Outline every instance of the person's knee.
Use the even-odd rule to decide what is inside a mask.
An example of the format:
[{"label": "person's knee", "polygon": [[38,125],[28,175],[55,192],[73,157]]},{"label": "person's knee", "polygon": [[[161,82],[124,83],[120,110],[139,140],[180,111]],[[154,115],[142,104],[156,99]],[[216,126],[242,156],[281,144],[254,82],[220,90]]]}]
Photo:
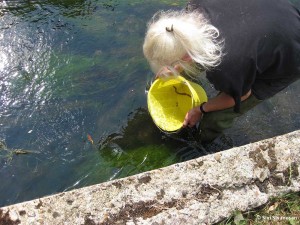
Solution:
[{"label": "person's knee", "polygon": [[200,138],[201,142],[206,143],[212,142],[215,139],[223,133],[223,131],[231,127],[235,118],[239,115],[232,110],[228,109],[229,110],[225,110],[216,112],[209,113],[205,115],[200,123],[200,127],[199,125],[200,131]]}]

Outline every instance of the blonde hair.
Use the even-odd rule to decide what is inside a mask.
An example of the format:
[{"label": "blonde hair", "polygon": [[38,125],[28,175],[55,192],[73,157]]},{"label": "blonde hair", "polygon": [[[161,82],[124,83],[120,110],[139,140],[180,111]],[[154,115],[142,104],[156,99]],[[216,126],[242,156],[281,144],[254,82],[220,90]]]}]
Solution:
[{"label": "blonde hair", "polygon": [[[218,29],[209,23],[202,14],[197,11],[187,12],[183,10],[181,11],[161,11],[155,14],[149,23],[143,46],[143,52],[151,67],[154,73],[157,73],[162,68],[166,66],[175,73],[174,64],[180,64],[185,71],[194,74],[196,73],[195,64],[201,67],[202,70],[208,70],[216,66],[221,62],[223,41],[218,39],[219,35]],[[193,65],[180,59],[187,54],[190,56],[194,63]]]}]

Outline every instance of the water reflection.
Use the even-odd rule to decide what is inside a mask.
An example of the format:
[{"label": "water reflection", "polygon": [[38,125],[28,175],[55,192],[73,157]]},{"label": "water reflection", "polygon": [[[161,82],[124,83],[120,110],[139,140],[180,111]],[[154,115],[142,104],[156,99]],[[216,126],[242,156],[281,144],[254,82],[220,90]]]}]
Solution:
[{"label": "water reflection", "polygon": [[24,14],[39,10],[40,12],[36,14],[31,18],[25,17],[33,22],[37,22],[38,21],[48,19],[41,16],[50,16],[53,14],[62,14],[66,16],[83,16],[92,14],[96,7],[93,3],[95,1],[77,0],[63,0],[65,1],[57,0],[36,0],[32,1],[12,0],[6,1],[1,1],[0,5],[0,9],[1,14],[9,13],[13,13],[15,15],[20,16],[24,16]]},{"label": "water reflection", "polygon": [[[1,150],[0,159],[0,172],[1,180],[7,181],[0,187],[0,205],[31,199],[39,196],[57,192],[69,185],[62,181],[64,176],[71,174],[70,164],[77,158],[81,158],[81,152],[76,150],[82,143],[81,135],[84,118],[82,114],[82,107],[77,107],[58,93],[63,89],[65,94],[72,83],[72,75],[60,70],[72,63],[68,50],[68,43],[73,40],[74,31],[74,23],[63,15],[67,14],[78,15],[82,13],[85,15],[90,12],[84,5],[80,5],[82,1],[73,1],[63,6],[58,1],[53,5],[44,1],[7,1],[1,2],[0,33],[0,88],[1,92],[0,101],[0,139],[5,141],[7,148]],[[22,155],[10,154],[15,151],[10,149],[24,149],[37,153]]]}]

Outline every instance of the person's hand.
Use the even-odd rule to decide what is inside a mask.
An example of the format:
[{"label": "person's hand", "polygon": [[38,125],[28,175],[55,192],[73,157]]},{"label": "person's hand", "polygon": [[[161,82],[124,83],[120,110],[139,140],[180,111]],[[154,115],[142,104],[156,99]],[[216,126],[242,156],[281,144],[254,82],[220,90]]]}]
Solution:
[{"label": "person's hand", "polygon": [[169,76],[173,75],[175,73],[169,68],[172,68],[177,72],[180,74],[184,69],[181,64],[180,61],[183,61],[187,63],[192,63],[193,61],[191,57],[187,54],[185,54],[181,59],[181,60],[176,61],[169,66],[165,66],[160,69],[156,75],[155,78],[156,79],[160,77]]},{"label": "person's hand", "polygon": [[167,77],[173,75],[174,75],[174,71],[180,74],[183,70],[182,66],[179,64],[175,64],[173,67],[173,71],[171,70],[169,66],[162,67],[156,75],[155,78],[156,79],[160,77]]},{"label": "person's hand", "polygon": [[165,66],[161,68],[157,74],[156,73],[155,79],[163,77],[171,76],[173,73],[169,68],[168,66]]},{"label": "person's hand", "polygon": [[202,112],[201,112],[199,107],[197,107],[199,106],[195,107],[189,111],[188,111],[186,115],[183,123],[183,127],[193,127],[201,120],[202,116]]}]

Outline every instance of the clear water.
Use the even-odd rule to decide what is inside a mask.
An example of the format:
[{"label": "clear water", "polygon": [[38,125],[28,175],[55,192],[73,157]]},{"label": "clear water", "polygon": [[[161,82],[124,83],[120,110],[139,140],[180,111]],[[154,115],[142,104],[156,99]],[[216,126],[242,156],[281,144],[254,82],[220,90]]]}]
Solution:
[{"label": "clear water", "polygon": [[[11,204],[106,181],[165,166],[219,150],[248,143],[292,131],[300,128],[299,108],[299,81],[275,97],[260,105],[254,110],[236,121],[234,127],[226,131],[226,138],[209,150],[196,146],[192,140],[184,141],[166,136],[155,127],[147,111],[145,88],[151,79],[152,75],[142,53],[142,46],[146,24],[153,13],[160,9],[179,8],[183,7],[186,1],[156,0],[147,1],[129,0],[40,0],[35,1],[0,1],[0,138],[2,145],[0,149],[0,206]],[[211,96],[213,91],[208,83],[205,88]],[[17,154],[17,150],[28,151],[27,154]]]}]

